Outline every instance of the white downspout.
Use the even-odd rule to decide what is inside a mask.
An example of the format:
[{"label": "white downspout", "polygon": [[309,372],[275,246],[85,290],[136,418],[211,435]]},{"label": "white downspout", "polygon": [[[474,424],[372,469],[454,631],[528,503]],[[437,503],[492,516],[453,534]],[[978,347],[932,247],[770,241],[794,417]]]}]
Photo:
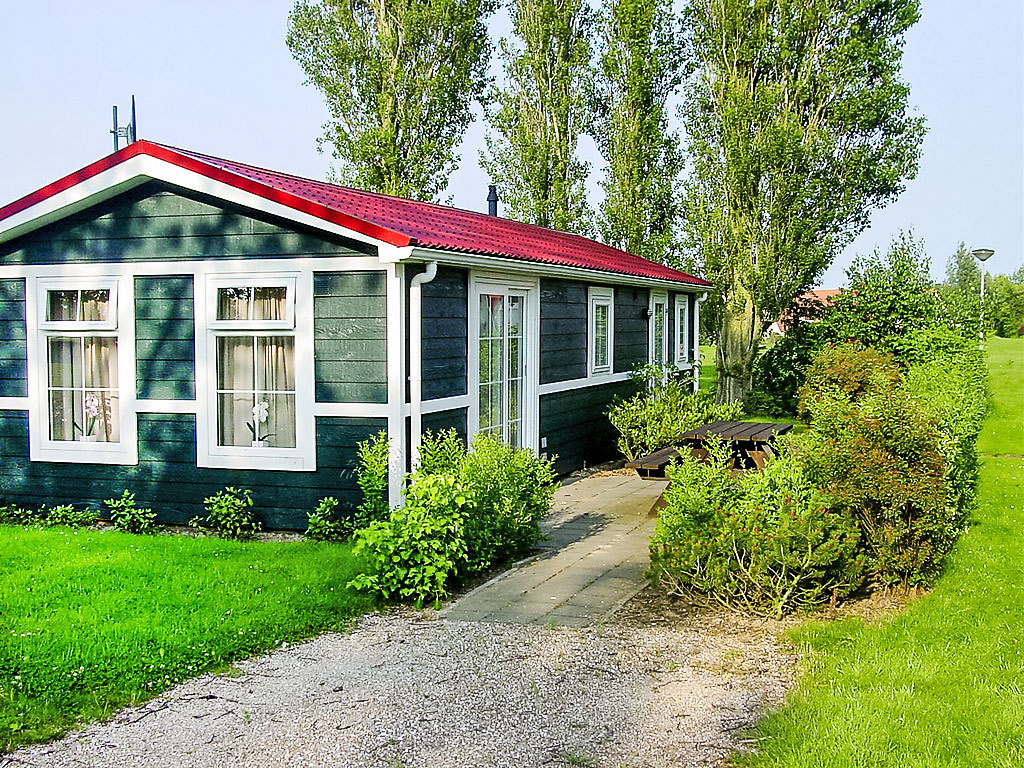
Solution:
[{"label": "white downspout", "polygon": [[692,387],[694,392],[699,391],[699,374],[700,352],[699,347],[700,309],[700,305],[707,299],[709,294],[705,291],[700,297],[696,299],[694,307],[694,351],[693,349],[694,359],[698,365],[692,369],[698,374],[693,377]]},{"label": "white downspout", "polygon": [[410,350],[409,357],[409,372],[410,456],[411,468],[414,472],[419,462],[419,451],[421,442],[422,420],[421,406],[422,394],[422,285],[430,282],[436,277],[438,265],[436,261],[427,262],[425,271],[414,276],[410,282],[409,305],[409,320],[410,324],[409,339]]}]

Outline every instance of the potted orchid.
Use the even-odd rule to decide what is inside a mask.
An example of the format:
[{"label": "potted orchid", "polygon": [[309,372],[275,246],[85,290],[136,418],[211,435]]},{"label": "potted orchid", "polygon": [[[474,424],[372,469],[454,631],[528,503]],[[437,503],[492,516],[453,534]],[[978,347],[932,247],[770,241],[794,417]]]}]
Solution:
[{"label": "potted orchid", "polygon": [[78,439],[82,442],[97,442],[98,436],[94,433],[100,414],[100,405],[99,398],[93,393],[87,393],[85,397],[85,402],[84,409],[87,427],[85,430],[79,429],[82,433]]},{"label": "potted orchid", "polygon": [[274,435],[270,433],[262,433],[261,429],[261,425],[267,422],[269,415],[269,404],[266,400],[261,400],[252,408],[253,421],[246,424],[252,435],[252,447],[267,447],[269,438]]}]

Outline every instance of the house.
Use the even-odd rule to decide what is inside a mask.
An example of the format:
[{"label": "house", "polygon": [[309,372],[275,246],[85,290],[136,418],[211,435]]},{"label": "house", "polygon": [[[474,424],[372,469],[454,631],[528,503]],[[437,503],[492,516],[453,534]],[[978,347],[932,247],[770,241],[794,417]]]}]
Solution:
[{"label": "house", "polygon": [[391,442],[390,498],[398,503],[404,474],[414,463],[422,430],[453,427],[464,437],[487,431],[556,459],[561,474],[614,456],[614,434],[604,414],[613,397],[630,392],[629,370],[652,360],[690,367],[696,351],[699,306],[709,283],[584,238],[489,215],[343,188],[141,140],[0,209],[0,503],[94,503],[131,489],[166,522],[184,521],[202,511],[202,499],[227,485],[250,487],[267,526],[302,529],[319,498],[331,494],[352,508],[360,498],[355,480],[356,444],[385,429]]},{"label": "house", "polygon": [[792,305],[775,321],[768,326],[763,335],[765,339],[775,336],[784,336],[797,322],[811,322],[820,316],[822,310],[830,306],[842,289],[818,289],[804,292],[794,298]]}]

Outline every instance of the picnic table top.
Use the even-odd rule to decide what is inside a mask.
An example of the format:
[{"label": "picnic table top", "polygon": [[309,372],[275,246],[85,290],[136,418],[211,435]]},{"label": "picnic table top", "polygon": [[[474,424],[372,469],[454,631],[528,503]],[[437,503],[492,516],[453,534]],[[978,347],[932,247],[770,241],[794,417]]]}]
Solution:
[{"label": "picnic table top", "polygon": [[767,441],[778,435],[786,433],[792,429],[793,425],[787,423],[767,422],[717,421],[706,424],[682,434],[679,439],[688,440],[703,440],[709,437],[718,437],[736,441],[747,441],[758,442]]}]

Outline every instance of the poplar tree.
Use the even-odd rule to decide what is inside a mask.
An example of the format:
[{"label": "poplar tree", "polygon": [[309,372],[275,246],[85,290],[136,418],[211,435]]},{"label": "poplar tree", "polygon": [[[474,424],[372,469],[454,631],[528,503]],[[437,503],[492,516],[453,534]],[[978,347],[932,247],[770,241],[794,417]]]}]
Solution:
[{"label": "poplar tree", "polygon": [[604,242],[653,261],[678,263],[676,224],[679,216],[678,183],[681,161],[678,138],[668,131],[668,100],[681,83],[683,58],[682,34],[672,10],[671,0],[605,0],[600,17],[598,38],[599,60],[592,135],[607,165],[602,185],[605,195],[598,217],[598,229]]},{"label": "poplar tree", "polygon": [[496,8],[496,0],[300,0],[290,12],[287,45],[313,85],[324,95],[330,114],[320,145],[330,145],[338,165],[336,180],[362,189],[417,199],[434,200],[444,188],[459,159],[455,151],[472,119],[471,103],[484,97],[488,83],[486,71],[491,48],[484,21]]},{"label": "poplar tree", "polygon": [[905,33],[920,16],[919,0],[687,0],[684,18],[697,71],[685,90],[683,117],[691,174],[683,192],[687,242],[701,258],[706,276],[718,286],[723,302],[717,342],[718,400],[741,400],[750,388],[751,369],[764,328],[802,291],[812,286],[838,254],[868,224],[870,211],[892,200],[916,172],[925,123],[908,108],[909,87],[899,79]]},{"label": "poplar tree", "polygon": [[492,96],[497,108],[489,114],[490,127],[481,161],[498,187],[510,217],[562,231],[587,232],[590,218],[584,185],[589,167],[576,156],[579,137],[585,132],[588,119],[586,89],[589,84],[593,15],[584,0],[512,0],[510,10],[515,41],[501,40],[501,56],[505,68],[506,86]]}]

